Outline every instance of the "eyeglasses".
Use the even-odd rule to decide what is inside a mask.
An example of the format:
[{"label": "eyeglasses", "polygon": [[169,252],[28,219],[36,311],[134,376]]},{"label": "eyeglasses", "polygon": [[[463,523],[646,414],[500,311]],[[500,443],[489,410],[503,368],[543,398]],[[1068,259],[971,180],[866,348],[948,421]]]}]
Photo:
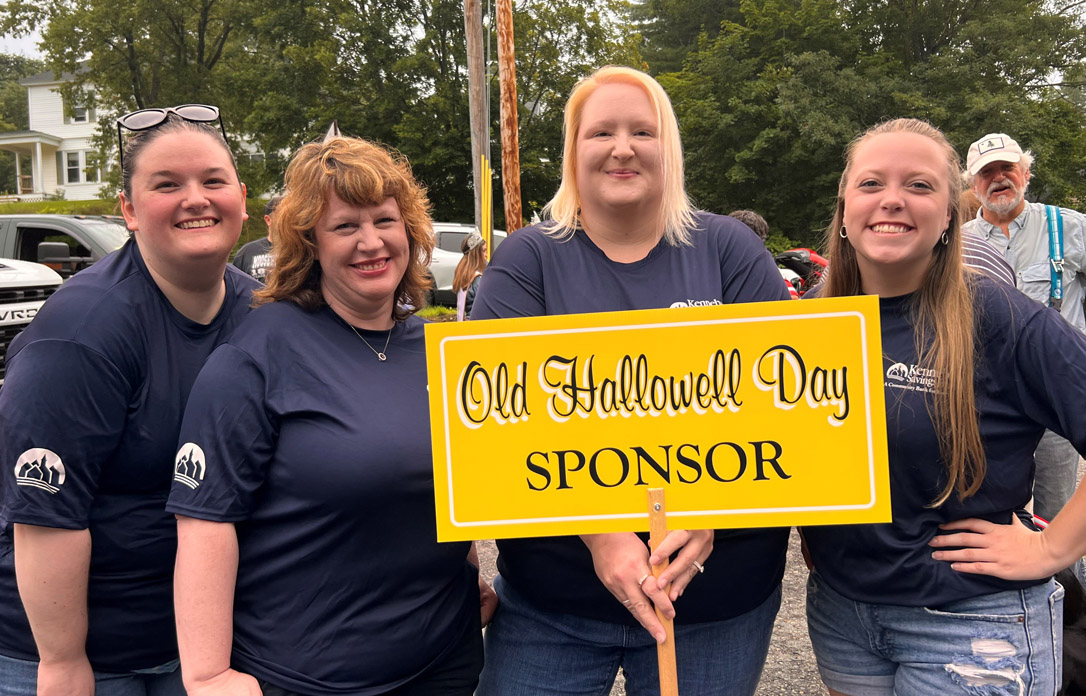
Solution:
[{"label": "eyeglasses", "polygon": [[227,136],[219,109],[215,106],[199,104],[186,104],[170,108],[151,108],[138,110],[121,116],[116,122],[121,166],[123,170],[123,145],[122,128],[133,132],[153,129],[166,121],[171,113],[187,121],[195,123],[211,123],[218,121],[225,141]]}]

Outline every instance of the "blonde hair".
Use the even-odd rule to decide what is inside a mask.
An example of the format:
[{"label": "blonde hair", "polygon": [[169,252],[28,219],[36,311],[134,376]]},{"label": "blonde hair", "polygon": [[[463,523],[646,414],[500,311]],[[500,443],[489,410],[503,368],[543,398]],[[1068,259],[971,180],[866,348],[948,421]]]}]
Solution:
[{"label": "blonde hair", "polygon": [[400,322],[425,305],[432,282],[427,271],[434,244],[434,238],[425,189],[414,178],[406,158],[382,146],[358,138],[335,137],[326,141],[307,144],[296,153],[286,171],[285,180],[286,193],[278,207],[271,240],[276,251],[274,266],[269,270],[266,287],[254,293],[254,304],[289,300],[311,311],[326,303],[320,289],[321,268],[316,255],[315,227],[326,211],[328,196],[331,192],[345,202],[357,206],[376,206],[389,197],[396,199],[407,232],[408,244],[408,266],[396,290],[393,318]]},{"label": "blonde hair", "polygon": [[939,443],[940,454],[947,468],[947,483],[931,506],[938,507],[956,492],[961,500],[976,494],[986,474],[986,462],[975,406],[974,389],[975,339],[973,285],[962,266],[960,203],[962,184],[959,156],[940,130],[925,121],[914,119],[896,119],[875,126],[850,143],[846,151],[846,164],[840,180],[835,214],[826,234],[826,247],[831,259],[832,272],[824,285],[823,296],[848,296],[861,294],[861,280],[855,252],[849,240],[840,236],[844,226],[844,196],[857,149],[874,136],[891,133],[913,133],[929,138],[939,146],[945,155],[950,221],[946,232],[948,243],[937,242],[933,250],[933,258],[918,290],[910,300],[909,320],[914,326],[916,348],[921,367],[935,371],[941,387],[931,398],[928,407]]},{"label": "blonde hair", "polygon": [[694,208],[685,191],[683,160],[680,135],[676,118],[667,94],[655,79],[645,73],[628,67],[607,66],[576,83],[566,104],[564,114],[564,149],[561,184],[556,194],[546,205],[543,212],[554,222],[546,228],[548,234],[560,240],[570,237],[582,223],[580,216],[581,203],[576,173],[577,161],[576,156],[577,142],[584,105],[599,86],[610,84],[623,84],[638,87],[644,91],[656,115],[659,133],[663,190],[658,224],[663,230],[663,239],[673,246],[690,245],[690,230],[695,227]]}]

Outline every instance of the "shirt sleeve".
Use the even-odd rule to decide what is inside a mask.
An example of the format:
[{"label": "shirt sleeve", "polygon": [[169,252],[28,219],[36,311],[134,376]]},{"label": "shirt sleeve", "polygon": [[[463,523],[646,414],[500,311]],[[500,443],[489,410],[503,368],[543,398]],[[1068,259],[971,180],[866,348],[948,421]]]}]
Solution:
[{"label": "shirt sleeve", "polygon": [[234,522],[246,519],[251,511],[254,495],[262,485],[268,465],[274,454],[278,428],[266,408],[266,375],[248,354],[227,343],[218,348],[210,357],[197,378],[188,401],[179,437],[179,446],[175,460],[175,472],[167,507],[167,512],[211,521]]},{"label": "shirt sleeve", "polygon": [[1017,373],[1015,382],[1024,412],[1029,414],[1040,424],[1072,442],[1080,454],[1086,453],[1086,419],[1082,415],[1082,405],[1086,403],[1086,336],[1062,319],[1055,310],[1045,309],[1036,313],[1026,322],[1018,336],[1014,348]]},{"label": "shirt sleeve", "polygon": [[26,344],[7,364],[6,380],[0,392],[0,456],[3,462],[0,490],[3,495],[1,515],[6,522],[67,529],[87,529],[91,505],[97,492],[99,476],[116,449],[124,431],[131,388],[129,381],[107,357],[71,340],[45,339]]},{"label": "shirt sleeve", "polygon": [[479,287],[472,308],[471,316],[472,320],[545,315],[546,309],[542,265],[538,250],[530,241],[526,231],[511,234],[496,251],[493,260],[480,280]]},{"label": "shirt sleeve", "polygon": [[721,256],[722,298],[725,303],[736,303],[787,300],[791,299],[788,288],[771,254],[764,247],[752,231],[740,222],[728,218],[740,228],[738,233],[726,231],[728,243],[721,246]]}]

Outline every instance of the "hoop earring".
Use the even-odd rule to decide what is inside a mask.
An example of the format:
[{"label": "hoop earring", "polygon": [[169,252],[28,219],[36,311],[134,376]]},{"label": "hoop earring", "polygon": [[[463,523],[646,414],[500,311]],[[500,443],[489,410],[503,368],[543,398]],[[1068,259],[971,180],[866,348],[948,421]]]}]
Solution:
[{"label": "hoop earring", "polygon": [[949,244],[949,238],[948,234],[946,230],[944,230],[941,237],[941,241],[944,246]]},{"label": "hoop earring", "polygon": [[843,239],[847,239],[846,227],[842,226],[839,232],[840,237]]}]

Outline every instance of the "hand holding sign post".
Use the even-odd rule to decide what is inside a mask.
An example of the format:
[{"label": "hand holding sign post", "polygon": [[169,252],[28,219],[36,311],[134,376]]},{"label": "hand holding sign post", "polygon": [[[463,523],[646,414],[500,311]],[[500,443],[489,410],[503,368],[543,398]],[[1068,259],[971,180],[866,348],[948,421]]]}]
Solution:
[{"label": "hand holding sign post", "polygon": [[710,529],[890,521],[881,356],[877,298],[859,297],[801,302],[781,302],[515,319],[426,326],[438,533],[440,540],[572,535],[649,530],[646,493],[652,487],[666,490],[669,528]]}]

